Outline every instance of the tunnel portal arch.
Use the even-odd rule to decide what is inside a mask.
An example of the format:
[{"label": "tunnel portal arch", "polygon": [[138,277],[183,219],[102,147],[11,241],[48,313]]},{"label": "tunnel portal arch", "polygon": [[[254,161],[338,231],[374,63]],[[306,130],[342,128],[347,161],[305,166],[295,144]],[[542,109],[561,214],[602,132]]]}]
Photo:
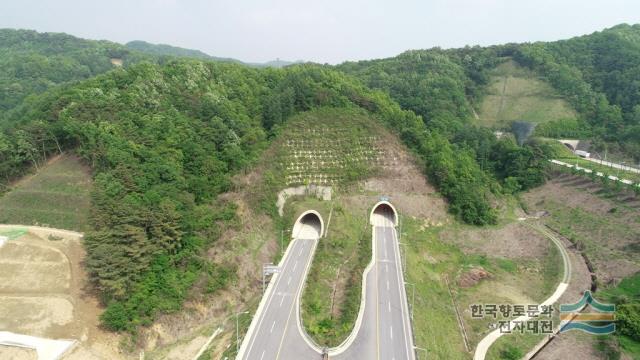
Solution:
[{"label": "tunnel portal arch", "polygon": [[307,210],[300,215],[294,224],[291,234],[291,236],[293,239],[301,237],[312,237],[321,238],[324,233],[324,223],[321,215],[318,211],[314,210]]},{"label": "tunnel portal arch", "polygon": [[393,205],[389,201],[383,200],[375,204],[372,209],[370,215],[370,221],[371,225],[375,225],[374,220],[377,216],[384,216],[390,218],[390,219],[394,226],[398,226],[398,215],[397,211]]}]

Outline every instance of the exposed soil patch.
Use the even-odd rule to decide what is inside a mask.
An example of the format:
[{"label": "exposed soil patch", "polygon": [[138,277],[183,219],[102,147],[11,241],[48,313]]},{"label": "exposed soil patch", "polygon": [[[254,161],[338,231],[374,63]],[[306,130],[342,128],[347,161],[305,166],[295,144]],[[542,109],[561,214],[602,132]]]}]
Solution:
[{"label": "exposed soil patch", "polygon": [[603,198],[600,193],[601,189],[586,179],[568,175],[560,175],[541,187],[524,194],[523,199],[527,205],[529,213],[541,211],[547,211],[550,215],[541,219],[549,227],[570,241],[581,250],[593,265],[599,283],[605,285],[615,282],[640,270],[640,210],[632,206],[625,199],[611,198]]},{"label": "exposed soil patch", "polygon": [[493,256],[502,257],[510,259],[520,259],[525,258],[534,259],[542,257],[545,255],[550,245],[549,240],[532,229],[521,224],[517,223],[510,223],[506,225],[498,228],[486,228],[464,227],[457,229],[453,229],[442,233],[442,241],[457,244],[465,253],[472,254],[483,254],[489,256]]},{"label": "exposed soil patch", "polygon": [[38,356],[35,350],[14,347],[4,346],[0,345],[0,359],[7,360],[37,360]]},{"label": "exposed soil patch", "polygon": [[[79,341],[79,345],[74,348],[67,359],[125,359],[118,351],[118,336],[103,332],[98,326],[101,309],[96,299],[85,291],[87,285],[86,277],[81,265],[85,255],[79,236],[63,232],[55,232],[57,241],[48,240],[49,230],[33,228],[23,235],[12,239],[0,249],[0,306],[0,329],[16,333],[54,339],[73,339]],[[0,358],[31,359],[31,352],[1,348]],[[0,232],[16,229],[2,226]]]},{"label": "exposed soil patch", "polygon": [[593,348],[593,339],[590,338],[590,335],[584,335],[573,331],[558,335],[555,339],[536,355],[535,360],[575,359],[588,360],[601,360],[602,356]]},{"label": "exposed soil patch", "polygon": [[487,278],[491,275],[487,271],[482,268],[473,268],[465,272],[460,275],[457,281],[458,286],[463,287],[470,287],[474,286],[479,283],[483,279]]}]

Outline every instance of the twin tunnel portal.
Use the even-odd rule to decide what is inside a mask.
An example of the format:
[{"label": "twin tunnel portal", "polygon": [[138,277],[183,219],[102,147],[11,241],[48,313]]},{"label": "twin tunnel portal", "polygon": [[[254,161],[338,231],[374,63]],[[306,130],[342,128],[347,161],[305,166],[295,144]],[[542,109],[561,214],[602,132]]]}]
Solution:
[{"label": "twin tunnel portal", "polygon": [[387,201],[380,201],[371,209],[370,222],[372,229],[372,259],[364,271],[360,309],[352,332],[342,344],[330,349],[320,347],[309,337],[302,325],[300,313],[300,300],[305,281],[318,243],[325,232],[325,225],[321,215],[315,210],[306,211],[299,216],[292,230],[292,239],[267,288],[240,348],[236,360],[304,360],[308,359],[369,360],[415,360],[412,330],[405,288],[397,234],[398,214],[393,205]]}]

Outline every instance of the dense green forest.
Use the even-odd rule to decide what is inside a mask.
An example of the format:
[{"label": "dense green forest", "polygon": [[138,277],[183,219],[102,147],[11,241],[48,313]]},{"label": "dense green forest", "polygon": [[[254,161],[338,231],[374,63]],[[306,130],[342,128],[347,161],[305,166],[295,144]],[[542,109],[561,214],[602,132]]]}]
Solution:
[{"label": "dense green forest", "polygon": [[[131,330],[150,323],[159,312],[178,310],[190,287],[203,276],[217,288],[225,286],[233,274],[232,264],[211,264],[201,255],[219,237],[220,223],[233,221],[235,209],[216,197],[229,188],[231,175],[255,162],[271,140],[292,115],[319,107],[362,108],[395,132],[419,158],[425,173],[449,202],[450,211],[466,223],[480,225],[496,223],[495,198],[535,187],[544,182],[548,145],[532,140],[520,144],[511,137],[497,139],[492,130],[471,124],[475,104],[482,100],[492,69],[509,57],[546,78],[581,114],[577,122],[546,125],[550,136],[560,136],[577,128],[599,146],[614,146],[636,157],[640,139],[640,108],[638,104],[638,27],[622,26],[565,42],[408,51],[394,58],[346,63],[338,66],[296,65],[281,69],[262,69],[226,62],[175,59],[190,53],[175,52],[173,48],[132,49],[115,43],[88,41],[61,34],[40,34],[30,31],[0,30],[0,110],[0,189],[59,151],[75,151],[94,169],[90,232],[86,234],[87,267],[92,281],[108,308],[103,317],[104,325],[115,330]],[[122,69],[110,63],[113,58],[124,60]],[[611,50],[613,57],[602,55]]]},{"label": "dense green forest", "polygon": [[223,280],[216,286],[223,286],[231,271],[220,264],[209,264],[200,254],[217,239],[219,221],[232,221],[234,214],[233,206],[216,201],[216,195],[228,189],[230,175],[253,162],[268,143],[271,136],[293,114],[319,107],[361,107],[398,133],[405,142],[430,165],[428,169],[451,201],[451,210],[470,223],[487,223],[496,220],[483,183],[488,180],[470,154],[455,151],[444,136],[429,132],[421,118],[412,112],[403,110],[384,93],[369,90],[357,81],[336,71],[313,65],[300,65],[282,69],[256,69],[240,65],[190,60],[175,60],[163,65],[144,63],[113,71],[73,86],[56,88],[38,97],[34,97],[9,114],[7,120],[16,125],[6,129],[0,140],[0,169],[4,179],[15,178],[56,152],[72,149],[93,167],[95,181],[92,193],[91,231],[87,233],[85,242],[88,254],[86,263],[91,279],[108,307],[103,316],[104,324],[115,330],[133,329],[138,325],[149,324],[158,312],[177,310],[190,287],[201,275]]},{"label": "dense green forest", "polygon": [[[596,141],[597,150],[602,151],[607,145],[613,146],[613,150],[620,150],[640,162],[640,25],[629,25],[623,24],[601,32],[556,42],[527,44],[520,46],[514,46],[513,55],[517,61],[537,71],[565,96],[582,116],[583,124],[590,132],[590,137]],[[567,129],[571,129],[571,124],[567,124]],[[559,131],[558,136],[564,135]]]},{"label": "dense green forest", "polygon": [[[357,77],[370,87],[388,92],[402,107],[420,115],[431,132],[448,140],[451,151],[457,158],[464,154],[476,160],[467,166],[479,166],[485,173],[479,189],[483,192],[512,193],[539,185],[544,182],[544,160],[548,151],[544,145],[532,141],[519,147],[511,138],[497,139],[491,131],[471,124],[473,104],[481,99],[489,78],[488,72],[501,62],[502,55],[499,48],[485,48],[475,47],[452,50],[411,50],[393,58],[341,64],[338,69]],[[462,190],[456,188],[449,192],[448,185],[442,183],[438,171],[433,168],[438,166],[437,159],[430,159],[427,165],[432,178],[454,206],[456,196],[466,197]],[[482,211],[469,222],[478,224],[492,223],[491,216]]]},{"label": "dense green forest", "polygon": [[56,85],[87,79],[115,68],[110,59],[117,59],[122,60],[124,66],[141,61],[150,57],[128,49],[122,45],[107,41],[96,41],[80,39],[66,34],[58,33],[39,33],[29,30],[0,29],[0,97],[0,114],[20,104],[24,98],[30,95],[41,93]]}]

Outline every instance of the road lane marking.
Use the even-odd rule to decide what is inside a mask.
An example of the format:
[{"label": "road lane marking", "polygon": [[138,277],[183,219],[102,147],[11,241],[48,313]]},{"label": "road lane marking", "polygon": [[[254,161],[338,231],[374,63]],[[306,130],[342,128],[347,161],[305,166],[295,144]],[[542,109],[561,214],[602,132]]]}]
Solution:
[{"label": "road lane marking", "polygon": [[266,349],[265,351],[264,349],[260,358],[262,360],[264,357]]},{"label": "road lane marking", "polygon": [[272,333],[276,323],[276,321],[273,321],[270,331],[270,333]]},{"label": "road lane marking", "polygon": [[389,280],[387,280],[386,283],[387,291],[391,290],[390,289]]},{"label": "road lane marking", "polygon": [[296,259],[296,263],[295,261],[293,269],[292,271],[295,271],[297,267],[298,262]]},{"label": "road lane marking", "polygon": [[[407,327],[412,326],[407,321],[409,314],[407,306],[407,301],[404,282],[404,277],[400,269],[397,268],[402,266],[401,260],[399,252],[399,247],[396,230],[392,228],[392,233],[391,233],[394,244],[393,250],[395,258],[397,262],[396,269],[396,275],[398,279],[399,283],[398,283],[400,303],[400,308],[402,323],[402,328],[404,337],[407,359],[412,359],[410,352],[410,348],[414,349],[413,348],[412,340],[408,334],[412,330],[407,331]],[[404,295],[404,300],[403,297],[403,293]]]},{"label": "road lane marking", "polygon": [[[280,359],[281,352],[284,342],[287,331],[294,309],[299,308],[299,301],[304,283],[304,281],[299,281],[296,290],[293,294],[293,300],[291,306],[289,310],[289,314],[285,323],[284,329],[282,335],[275,358],[276,360]],[[307,276],[313,257],[319,238],[317,239],[309,239],[311,250],[308,257],[306,261],[305,269],[302,273],[303,279]]]},{"label": "road lane marking", "polygon": [[285,300],[285,295],[282,295],[282,298],[279,306],[280,308],[283,304],[284,298]]},{"label": "road lane marking", "polygon": [[[380,354],[380,343],[379,339],[380,335],[379,318],[379,300],[378,277],[378,264],[376,264],[375,269],[375,280],[374,282],[376,298],[376,359],[379,360]],[[377,247],[377,243],[376,241],[376,245]]]},{"label": "road lane marking", "polygon": [[291,275],[288,279],[287,284],[288,285],[289,285],[292,279]]},{"label": "road lane marking", "polygon": [[390,328],[390,338],[393,339],[393,330],[391,325]]},{"label": "road lane marking", "polygon": [[[252,350],[259,333],[268,309],[270,307],[274,297],[276,295],[280,282],[280,278],[279,274],[276,274],[276,280],[272,279],[269,283],[273,282],[272,291],[268,295],[263,308],[259,316],[255,327],[249,339],[249,344],[245,352],[248,358]],[[291,259],[293,257],[289,254],[283,262],[281,259],[282,265],[281,269],[285,270]],[[299,245],[295,238],[290,244],[292,254],[294,251],[294,247]]]},{"label": "road lane marking", "polygon": [[391,302],[389,299],[388,306],[388,311],[391,312]]}]

